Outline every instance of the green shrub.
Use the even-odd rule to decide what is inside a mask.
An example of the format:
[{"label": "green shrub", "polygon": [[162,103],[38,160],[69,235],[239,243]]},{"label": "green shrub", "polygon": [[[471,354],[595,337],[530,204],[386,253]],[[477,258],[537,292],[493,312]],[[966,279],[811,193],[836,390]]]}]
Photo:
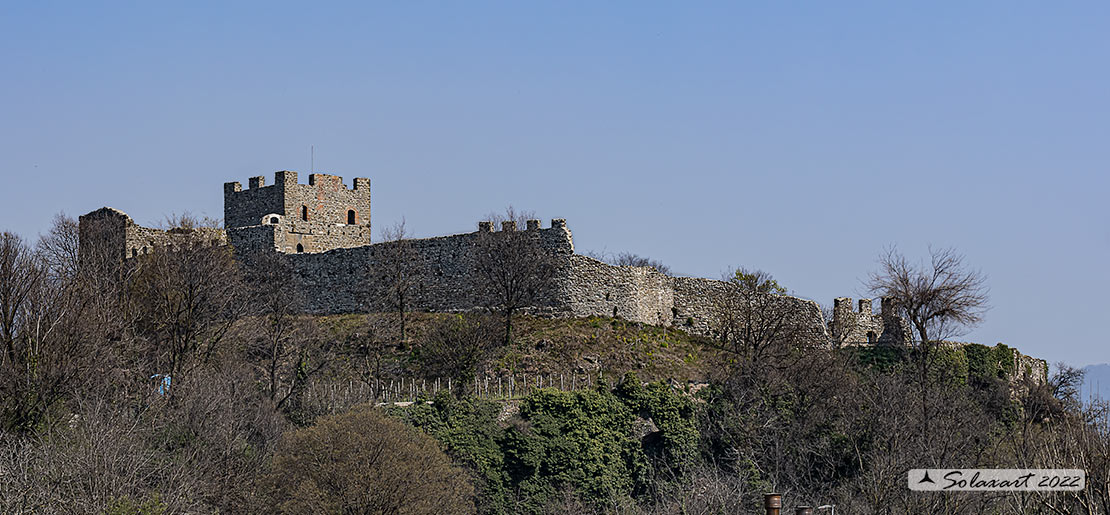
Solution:
[{"label": "green shrub", "polygon": [[879,346],[870,346],[848,347],[842,350],[853,355],[858,365],[862,368],[870,368],[882,372],[888,371],[904,362],[908,356],[906,349],[898,346],[889,346],[881,345]]},{"label": "green shrub", "polygon": [[661,433],[661,438],[658,443],[649,442],[645,444],[645,452],[651,457],[665,459],[665,466],[673,470],[684,471],[694,464],[697,458],[699,434],[697,428],[693,402],[687,397],[679,395],[667,383],[657,382],[642,385],[635,373],[628,373],[615,391],[629,407],[641,417],[646,419],[650,418]]},{"label": "green shrub", "polygon": [[970,344],[963,347],[968,363],[968,375],[970,384],[975,385],[986,384],[996,379],[999,375],[999,365],[991,348],[978,344]]},{"label": "green shrub", "polygon": [[[506,423],[497,422],[503,404],[437,395],[433,403],[393,409],[390,413],[434,436],[457,462],[470,468],[480,480],[479,510],[487,513],[540,512],[551,502],[570,497],[598,509],[632,502],[633,497],[646,491],[651,474],[650,464],[680,473],[696,461],[698,445],[693,403],[663,383],[641,384],[633,374],[612,390],[603,383],[593,390],[569,392],[541,388],[521,401],[519,415]],[[659,431],[640,440],[633,426],[646,427],[648,422],[636,418],[651,419]]]},{"label": "green shrub", "polygon": [[998,378],[1007,379],[1013,376],[1015,372],[1016,360],[1016,355],[1015,350],[1002,343],[998,343],[992,350],[995,359],[998,363],[999,367],[998,372]]},{"label": "green shrub", "polygon": [[520,414],[523,424],[507,428],[502,443],[511,488],[522,493],[521,508],[531,511],[539,509],[564,485],[574,489],[585,502],[599,504],[615,499],[627,498],[643,475],[645,462],[639,443],[631,436],[634,417],[630,408],[608,390],[600,389],[591,391],[566,392],[544,389],[530,395],[521,403]]},{"label": "green shrub", "polygon": [[969,369],[968,355],[960,347],[937,346],[931,350],[932,356],[930,360],[930,374],[938,380],[957,385],[968,385]]},{"label": "green shrub", "polygon": [[479,480],[479,491],[478,504],[481,512],[504,513],[509,512],[511,507],[511,497],[506,487],[508,481],[504,465],[504,457],[500,442],[502,430],[497,420],[502,407],[499,403],[482,401],[471,398],[458,399],[442,390],[433,399],[431,404],[419,403],[406,408],[392,408],[389,413],[420,429],[437,440],[451,458],[473,471]]},{"label": "green shrub", "polygon": [[969,376],[971,384],[982,386],[998,380],[1008,380],[1015,375],[1015,350],[1001,343],[992,347],[976,344],[968,344],[963,347],[964,351],[967,356]]}]

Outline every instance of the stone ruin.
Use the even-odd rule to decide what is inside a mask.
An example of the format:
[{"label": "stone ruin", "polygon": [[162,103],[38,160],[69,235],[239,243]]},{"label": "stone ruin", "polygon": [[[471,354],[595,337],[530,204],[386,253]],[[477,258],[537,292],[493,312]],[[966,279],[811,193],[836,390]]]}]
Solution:
[{"label": "stone ruin", "polygon": [[882,310],[877,314],[872,312],[873,299],[863,298],[858,301],[859,311],[853,310],[851,297],[839,297],[834,300],[832,320],[828,322],[829,334],[833,341],[842,345],[901,345],[912,340],[912,334],[906,319],[896,313],[892,299],[882,297],[880,305]]}]

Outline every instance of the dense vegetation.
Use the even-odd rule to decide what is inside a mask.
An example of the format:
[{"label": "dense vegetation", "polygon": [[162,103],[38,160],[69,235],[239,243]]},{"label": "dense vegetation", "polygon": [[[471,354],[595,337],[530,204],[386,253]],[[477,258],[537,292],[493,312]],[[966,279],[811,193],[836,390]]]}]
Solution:
[{"label": "dense vegetation", "polygon": [[[787,504],[835,504],[841,513],[1110,513],[1110,435],[1104,406],[1078,403],[1079,374],[1063,366],[1045,382],[1017,367],[1013,350],[1003,345],[920,348],[797,346],[792,342],[762,339],[763,359],[742,352],[745,339],[723,342],[616,319],[548,320],[516,316],[507,345],[503,317],[398,313],[311,317],[297,315],[299,300],[286,294],[280,260],[257,268],[266,274],[244,275],[230,250],[206,245],[141,256],[125,267],[90,248],[79,262],[73,222],[62,218],[53,232],[33,247],[4,233],[0,249],[0,513],[330,512],[335,513],[752,513],[759,509],[763,492],[781,491]],[[1083,492],[1008,494],[917,493],[906,489],[906,470],[930,467],[1084,468],[1089,484]],[[500,396],[475,391],[487,378],[547,377],[543,384]],[[380,384],[407,384],[417,401],[379,405]],[[419,385],[453,385],[419,394]]]}]

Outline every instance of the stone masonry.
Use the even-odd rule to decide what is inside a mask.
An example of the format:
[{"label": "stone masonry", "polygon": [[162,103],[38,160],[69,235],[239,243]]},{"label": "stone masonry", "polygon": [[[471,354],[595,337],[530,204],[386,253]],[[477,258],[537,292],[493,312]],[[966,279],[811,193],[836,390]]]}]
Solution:
[{"label": "stone masonry", "polygon": [[[250,178],[247,190],[237,182],[224,183],[224,231],[210,230],[212,244],[230,244],[243,259],[258,253],[278,253],[289,261],[307,312],[321,314],[381,311],[389,308],[378,293],[388,281],[382,272],[381,260],[396,242],[370,243],[370,179],[356,178],[348,189],[338,175],[310,174],[307,185],[298,183],[296,171],[279,171],[273,185],[266,185],[264,176]],[[575,253],[572,236],[564,219],[554,219],[545,229],[539,220],[528,220],[523,230],[555,258],[556,271],[550,285],[528,311],[538,315],[562,317],[611,316],[649,324],[673,326],[695,334],[712,335],[715,306],[719,300],[743,295],[735,284],[708,279],[667,276],[650,267],[615,266]],[[410,306],[415,310],[435,312],[462,312],[483,307],[473,270],[478,237],[519,230],[514,222],[495,229],[490,222],[479,222],[476,232],[405,241],[412,249],[412,268],[417,277]],[[125,260],[175,243],[174,232],[138,227],[124,212],[105,207],[81,217],[81,238],[106,238]],[[908,333],[884,309],[881,317],[871,315],[868,301],[866,313],[851,313],[850,300],[837,298],[836,320],[852,320],[850,338],[892,344],[901,342]],[[829,329],[848,325],[826,324],[815,302],[789,296],[775,296],[775,309],[787,316],[811,342],[828,342]]]},{"label": "stone masonry", "polygon": [[275,174],[275,185],[266,186],[264,176],[250,177],[248,190],[243,190],[239,182],[229,182],[224,184],[224,222],[232,245],[241,250],[249,248],[255,250],[272,245],[275,250],[285,253],[321,252],[332,249],[358,247],[370,244],[370,180],[365,178],[355,178],[352,190],[346,188],[339,176],[323,174],[310,174],[307,185],[298,184],[297,172],[280,171]]},{"label": "stone masonry", "polygon": [[853,311],[851,298],[841,297],[834,299],[833,320],[829,322],[830,336],[838,343],[852,345],[899,344],[912,340],[912,335],[907,320],[896,314],[891,298],[881,298],[881,311],[877,315],[872,312],[873,299],[865,298],[859,300],[859,311]]},{"label": "stone masonry", "polygon": [[[106,243],[102,248],[115,248],[120,259],[127,259],[150,253],[157,248],[176,248],[199,241],[204,241],[211,245],[227,245],[226,231],[209,228],[159,230],[139,226],[125,213],[113,208],[105,207],[79,217],[79,241],[84,242],[96,239]],[[88,249],[89,245],[80,245],[79,253]],[[197,233],[202,234],[201,238],[193,237]]]}]

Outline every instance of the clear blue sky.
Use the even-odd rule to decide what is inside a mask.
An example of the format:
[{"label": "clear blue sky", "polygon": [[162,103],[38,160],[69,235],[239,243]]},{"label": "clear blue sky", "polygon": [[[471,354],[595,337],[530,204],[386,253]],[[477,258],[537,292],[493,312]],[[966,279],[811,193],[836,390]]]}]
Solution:
[{"label": "clear blue sky", "polygon": [[137,2],[126,4],[10,2],[0,9],[0,165],[4,228],[33,238],[59,210],[75,215],[106,205],[125,210],[141,224],[155,224],[171,213],[222,215],[222,182],[289,169],[308,173],[310,145],[316,145],[316,171],[372,178],[374,232],[404,217],[419,237],[470,231],[483,214],[511,203],[546,218],[566,217],[579,251],[630,251],[662,260],[682,274],[717,277],[731,265],[765,269],[799,295],[825,303],[840,295],[856,296],[883,247],[894,244],[911,256],[925,256],[927,245],[956,247],[989,276],[993,308],[966,340],[1014,345],[1027,354],[1079,365],[1109,361],[1110,233],[1110,2],[985,2],[755,3],[605,2],[409,2],[336,4],[259,2]]}]

